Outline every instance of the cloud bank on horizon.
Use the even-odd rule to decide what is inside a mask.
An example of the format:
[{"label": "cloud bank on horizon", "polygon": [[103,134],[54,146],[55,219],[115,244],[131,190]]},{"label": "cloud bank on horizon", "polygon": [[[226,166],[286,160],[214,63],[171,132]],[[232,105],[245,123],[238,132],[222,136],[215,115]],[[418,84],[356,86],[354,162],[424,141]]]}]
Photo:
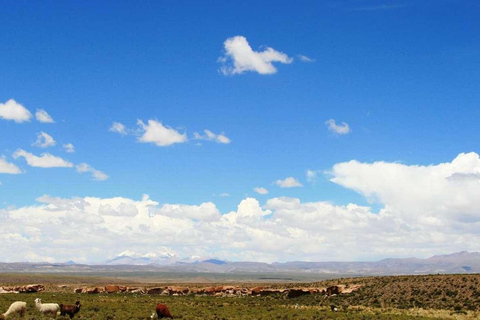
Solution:
[{"label": "cloud bank on horizon", "polygon": [[[101,262],[123,250],[139,252],[155,251],[158,243],[180,257],[197,256],[215,256],[230,260],[281,261],[300,259],[321,261],[325,259],[350,260],[360,257],[368,258],[383,254],[396,255],[428,255],[438,252],[456,251],[460,249],[475,250],[479,233],[480,215],[477,209],[480,204],[480,159],[478,153],[460,153],[452,162],[423,166],[383,162],[363,163],[356,161],[337,163],[329,172],[332,182],[359,193],[384,206],[377,214],[371,207],[354,204],[338,205],[327,202],[302,202],[299,198],[277,197],[268,199],[263,205],[255,198],[247,197],[239,203],[237,210],[222,214],[214,203],[207,202],[196,205],[178,204],[161,204],[145,196],[140,201],[121,197],[109,198],[86,197],[82,198],[56,198],[45,195],[37,199],[39,204],[15,208],[1,209],[0,239],[4,245],[0,258],[3,261],[18,261],[26,258],[31,261],[54,261]],[[264,188],[257,188],[257,193],[264,194]]]}]

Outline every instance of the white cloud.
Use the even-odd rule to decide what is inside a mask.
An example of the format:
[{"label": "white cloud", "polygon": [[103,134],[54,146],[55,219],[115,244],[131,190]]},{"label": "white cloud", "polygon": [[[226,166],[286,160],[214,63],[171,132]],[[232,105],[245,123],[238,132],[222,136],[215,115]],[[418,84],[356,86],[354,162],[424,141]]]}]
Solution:
[{"label": "white cloud", "polygon": [[477,153],[460,153],[452,162],[443,163],[435,165],[421,166],[387,162],[361,163],[354,160],[348,162],[336,164],[331,171],[332,177],[331,181],[364,195],[367,199],[384,204],[389,209],[413,221],[420,219],[427,219],[431,222],[440,221],[444,223],[448,220],[465,223],[469,221],[480,222],[480,199],[478,195],[480,191],[480,160]]},{"label": "white cloud", "polygon": [[113,122],[110,128],[109,127],[109,131],[121,134],[122,135],[127,135],[128,132],[127,131],[126,126],[121,123],[117,122]]},{"label": "white cloud", "polygon": [[299,181],[292,177],[288,177],[283,180],[278,180],[274,183],[278,186],[282,188],[303,187],[301,186],[303,186]]},{"label": "white cloud", "polygon": [[138,210],[136,206],[134,204],[130,203],[121,203],[116,207],[111,206],[113,205],[107,204],[101,204],[99,207],[99,213],[100,215],[109,216],[107,215],[115,216],[120,217],[118,216],[127,217],[133,217],[137,215],[138,215]]},{"label": "white cloud", "polygon": [[68,153],[73,153],[75,152],[75,148],[73,144],[69,143],[63,145],[64,150]]},{"label": "white cloud", "polygon": [[184,133],[182,134],[172,128],[164,126],[162,123],[155,120],[148,120],[148,124],[146,124],[142,121],[138,120],[138,124],[142,131],[142,136],[138,137],[138,141],[145,143],[153,143],[157,145],[162,147],[171,145],[177,143],[183,143],[188,141],[187,135]]},{"label": "white cloud", "polygon": [[166,204],[155,210],[150,210],[150,215],[160,215],[174,218],[179,219],[188,219],[206,221],[214,221],[219,219],[220,215],[219,211],[216,207],[212,202],[207,202],[200,205]]},{"label": "white cloud", "polygon": [[308,169],[306,172],[306,178],[308,182],[313,183],[316,181],[319,171],[312,170]]},{"label": "white cloud", "polygon": [[[164,125],[159,121],[151,119],[146,124],[141,120],[137,120],[138,129],[129,129],[121,123],[115,122],[110,127],[109,131],[118,133],[122,135],[132,135],[137,136],[137,141],[145,143],[153,143],[159,146],[163,147],[178,143],[184,143],[188,141],[188,137],[186,133],[182,133],[175,129]],[[209,130],[204,130],[204,135],[195,132],[193,136],[193,140],[201,140],[214,141],[223,144],[228,144],[232,142],[224,133],[216,134]],[[199,142],[197,145],[201,145]]]},{"label": "white cloud", "polygon": [[221,197],[230,197],[230,194],[225,192],[222,193],[218,195]]},{"label": "white cloud", "polygon": [[263,205],[253,198],[241,200],[236,210],[221,214],[215,204],[210,202],[196,204],[159,204],[145,195],[139,201],[121,197],[109,198],[57,198],[49,196],[39,197],[37,205],[0,209],[0,261],[21,261],[29,257],[36,260],[94,262],[102,262],[124,250],[154,252],[160,243],[179,256],[216,256],[223,259],[236,260],[278,261],[307,260],[311,261],[373,259],[392,256],[411,256],[426,257],[440,252],[477,251],[480,238],[480,157],[475,153],[461,153],[451,162],[429,165],[408,165],[391,162],[362,163],[355,160],[334,165],[331,171],[332,181],[383,205],[378,214],[369,207],[356,204],[336,205],[325,201],[303,202],[296,198],[279,197],[267,200]]},{"label": "white cloud", "polygon": [[216,134],[209,130],[204,130],[205,135],[202,135],[196,132],[194,134],[194,139],[199,140],[203,140],[214,141],[218,143],[225,144],[229,144],[231,141],[228,137],[223,134]]},{"label": "white cloud", "polygon": [[247,71],[253,71],[262,74],[272,74],[277,72],[277,70],[271,62],[278,62],[286,64],[290,64],[294,59],[289,57],[285,53],[279,52],[269,47],[265,47],[263,51],[259,52],[253,50],[244,36],[236,36],[235,37],[229,38],[224,42],[225,55],[218,60],[223,64],[219,71],[225,75],[241,74]]},{"label": "white cloud", "polygon": [[0,173],[9,174],[18,174],[22,173],[22,172],[15,164],[7,162],[6,158],[3,156],[1,156],[0,159]]},{"label": "white cloud", "polygon": [[351,132],[351,130],[348,124],[344,122],[340,123],[342,124],[337,124],[335,120],[334,119],[330,119],[325,122],[327,126],[330,131],[336,134],[342,135],[347,134]]},{"label": "white cloud", "polygon": [[43,109],[37,109],[35,116],[37,120],[38,121],[44,123],[53,123],[55,122],[49,114]]},{"label": "white cloud", "polygon": [[298,57],[298,58],[301,62],[305,62],[310,63],[315,62],[315,59],[310,58],[307,56],[300,54],[296,56]]},{"label": "white cloud", "polygon": [[0,118],[7,120],[12,120],[17,123],[21,123],[26,121],[30,121],[32,115],[29,110],[19,103],[14,100],[15,99],[11,99],[4,103],[0,103]]},{"label": "white cloud", "polygon": [[31,145],[34,146],[42,148],[45,148],[53,146],[57,145],[56,144],[56,142],[53,137],[48,134],[44,132],[41,132],[37,134],[37,138],[36,142]]},{"label": "white cloud", "polygon": [[254,191],[255,192],[262,195],[268,194],[268,190],[266,188],[260,187],[256,187],[253,189]]},{"label": "white cloud", "polygon": [[312,261],[374,259],[391,256],[416,256],[423,257],[438,253],[464,250],[475,251],[480,238],[479,199],[480,183],[475,177],[480,171],[480,161],[477,154],[461,154],[450,163],[427,166],[410,166],[387,162],[361,163],[353,161],[335,165],[332,171],[334,182],[375,198],[386,206],[377,213],[372,212],[370,207],[353,204],[337,205],[327,202],[302,202],[296,198],[279,197],[267,200],[263,208],[256,199],[246,198],[240,202],[237,209],[222,215],[214,203],[208,202],[196,205],[176,204],[160,204],[144,195],[140,201],[120,197],[110,198],[58,198],[47,196],[39,197],[37,205],[16,208],[0,209],[0,239],[2,246],[0,261],[18,261],[30,257],[59,261],[102,262],[124,250],[155,252],[159,242],[178,256],[216,256],[223,259],[267,261],[308,260]]},{"label": "white cloud", "polygon": [[36,156],[21,149],[18,149],[13,155],[14,158],[24,157],[28,164],[33,167],[51,168],[58,167],[73,167],[73,164],[59,157],[46,153],[41,154],[41,156]]},{"label": "white cloud", "polygon": [[94,180],[101,181],[107,180],[110,177],[103,172],[98,170],[97,170],[88,164],[86,163],[82,163],[78,165],[76,165],[76,168],[77,172],[82,173],[91,173]]}]

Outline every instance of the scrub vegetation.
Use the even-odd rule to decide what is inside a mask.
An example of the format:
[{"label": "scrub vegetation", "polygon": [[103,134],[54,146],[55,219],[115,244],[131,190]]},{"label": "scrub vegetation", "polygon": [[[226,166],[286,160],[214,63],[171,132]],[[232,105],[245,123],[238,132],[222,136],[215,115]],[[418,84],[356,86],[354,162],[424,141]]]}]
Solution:
[{"label": "scrub vegetation", "polygon": [[[114,279],[82,277],[21,275],[17,274],[11,277],[0,276],[3,285],[25,284],[34,280],[45,285],[46,291],[37,293],[4,294],[0,295],[0,313],[6,311],[13,301],[27,301],[26,320],[43,320],[49,318],[36,311],[34,300],[40,297],[45,303],[74,304],[76,300],[81,300],[81,310],[75,315],[75,319],[105,319],[114,320],[149,319],[158,302],[166,304],[175,318],[184,319],[345,319],[480,319],[480,301],[477,287],[480,280],[480,275],[439,275],[417,276],[397,276],[339,279],[305,284],[294,283],[282,284],[261,284],[270,288],[289,287],[324,287],[332,285],[361,285],[360,289],[352,292],[328,297],[321,294],[311,294],[293,298],[280,294],[265,296],[211,296],[190,294],[181,296],[152,295],[131,293],[95,294],[73,293],[74,287],[92,285],[111,284]],[[182,286],[199,287],[206,285],[197,283],[182,283]],[[238,283],[234,285],[251,287],[257,284],[245,283]],[[163,285],[158,283],[135,284],[140,285]],[[336,306],[337,312],[331,310],[332,305]],[[57,319],[69,319],[58,315]]]}]

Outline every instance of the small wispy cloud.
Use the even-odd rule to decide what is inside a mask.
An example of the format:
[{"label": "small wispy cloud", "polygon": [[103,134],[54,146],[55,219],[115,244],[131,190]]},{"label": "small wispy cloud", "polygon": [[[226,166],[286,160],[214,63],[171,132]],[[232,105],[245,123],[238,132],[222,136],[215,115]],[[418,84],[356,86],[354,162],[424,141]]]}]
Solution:
[{"label": "small wispy cloud", "polygon": [[335,120],[334,119],[330,119],[325,122],[325,123],[327,126],[329,131],[330,131],[336,134],[343,135],[347,134],[351,132],[351,130],[348,124],[344,122],[340,123],[342,124],[337,124]]},{"label": "small wispy cloud", "polygon": [[64,150],[68,153],[74,153],[75,151],[74,145],[72,143],[68,143],[63,145]]},{"label": "small wispy cloud", "polygon": [[312,63],[316,61],[316,60],[304,55],[300,54],[298,54],[297,57],[301,62]]},{"label": "small wispy cloud", "polygon": [[117,122],[113,122],[109,129],[110,132],[114,132],[123,135],[127,135],[128,133],[126,127],[121,123]]},{"label": "small wispy cloud", "polygon": [[317,177],[317,176],[320,171],[312,170],[308,169],[307,171],[306,169],[306,178],[309,183],[314,183],[316,181]]},{"label": "small wispy cloud", "polygon": [[261,187],[257,187],[253,189],[254,191],[255,192],[262,195],[268,194],[268,190],[265,188]]},{"label": "small wispy cloud", "polygon": [[43,109],[37,109],[35,116],[37,120],[38,121],[44,123],[53,123],[55,122],[51,116]]},{"label": "small wispy cloud", "polygon": [[150,119],[145,123],[139,119],[136,128],[128,128],[123,124],[119,122],[113,122],[109,129],[110,132],[112,132],[127,136],[136,136],[138,142],[155,144],[160,147],[164,147],[176,144],[180,144],[188,142],[190,139],[198,141],[194,145],[201,146],[200,140],[207,141],[212,141],[221,144],[231,144],[231,139],[224,134],[226,133],[215,133],[208,129],[203,130],[203,134],[195,131],[192,136],[186,132],[182,132],[179,130],[163,124],[162,122],[154,119]]},{"label": "small wispy cloud", "polygon": [[303,186],[298,180],[293,177],[288,177],[282,180],[276,180],[275,184],[280,187],[282,188],[286,188],[301,187]]},{"label": "small wispy cloud", "polygon": [[41,132],[37,134],[37,138],[36,142],[31,145],[34,146],[42,148],[45,148],[53,146],[57,145],[56,144],[56,142],[52,136],[44,132]]},{"label": "small wispy cloud", "polygon": [[93,178],[93,180],[99,181],[103,181],[108,179],[109,177],[104,172],[97,170],[88,164],[86,163],[82,163],[78,165],[76,165],[76,169],[78,173],[91,173]]},{"label": "small wispy cloud", "polygon": [[229,144],[231,141],[227,136],[222,133],[223,134],[216,134],[209,130],[204,130],[204,135],[202,135],[197,132],[194,133],[194,139],[197,140],[201,140],[214,141],[221,144]]}]

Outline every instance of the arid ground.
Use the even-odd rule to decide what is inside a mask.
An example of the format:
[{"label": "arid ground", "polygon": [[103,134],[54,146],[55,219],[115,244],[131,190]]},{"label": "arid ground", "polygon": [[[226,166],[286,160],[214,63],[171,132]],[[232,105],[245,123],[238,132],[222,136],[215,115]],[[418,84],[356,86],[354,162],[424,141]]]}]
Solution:
[{"label": "arid ground", "polygon": [[[38,297],[45,303],[51,302],[67,304],[72,304],[79,299],[82,305],[80,312],[75,315],[75,319],[149,319],[158,302],[166,303],[175,318],[184,319],[476,319],[480,318],[480,292],[478,288],[480,275],[447,275],[399,276],[356,278],[346,278],[310,283],[197,283],[178,283],[140,282],[136,278],[129,280],[113,277],[31,274],[0,274],[0,288],[13,289],[29,284],[41,284],[46,288],[40,292],[28,293],[5,293],[0,295],[0,311],[4,313],[13,301],[27,301],[27,313],[25,319],[32,320],[48,319],[35,310],[34,299]],[[340,294],[324,291],[330,287],[340,288]],[[85,292],[95,287],[99,293],[74,293],[81,291]],[[108,286],[118,292],[108,293],[104,290]],[[330,306],[335,306],[338,311],[332,311]]]}]

